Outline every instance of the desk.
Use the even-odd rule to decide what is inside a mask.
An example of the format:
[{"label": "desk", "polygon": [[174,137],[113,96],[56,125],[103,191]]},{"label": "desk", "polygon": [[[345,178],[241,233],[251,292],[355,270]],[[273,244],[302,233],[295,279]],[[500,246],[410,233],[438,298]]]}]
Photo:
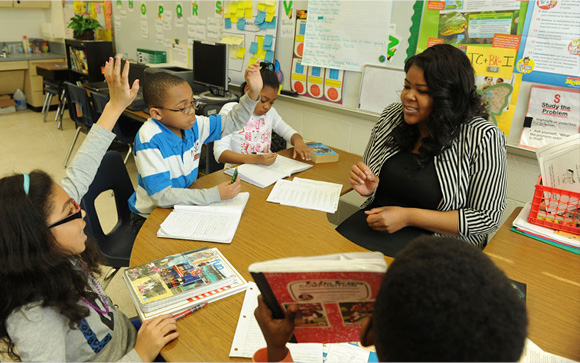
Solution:
[{"label": "desk", "polygon": [[[171,210],[158,208],[148,218],[136,239],[131,258],[131,267],[169,255],[195,249],[204,246],[217,247],[248,281],[252,279],[246,269],[252,262],[284,257],[318,255],[332,253],[366,251],[362,248],[347,240],[334,230],[323,212],[283,206],[265,201],[272,187],[261,189],[242,181],[242,191],[250,191],[250,196],[232,244],[222,244],[160,239],[156,237],[156,232]],[[509,228],[518,211],[516,209],[489,244],[485,251],[510,278],[527,284],[527,304],[530,323],[529,336],[534,342],[547,351],[580,361],[580,346],[577,341],[580,334],[580,258],[576,255],[511,232]],[[243,299],[242,293],[212,303],[206,308],[196,312],[194,317],[178,321],[178,326],[181,336],[162,350],[162,354],[169,361],[250,361],[242,358],[230,358],[229,353]],[[329,181],[343,184],[343,193],[349,190],[348,175],[349,166],[362,158],[337,150],[340,155],[339,163],[320,164],[297,175],[301,177]],[[230,179],[223,172],[219,171],[196,180],[193,187],[206,188]],[[286,156],[290,155],[290,149],[280,153]],[[386,257],[387,264],[393,261]]]},{"label": "desk", "polygon": [[[247,268],[253,262],[285,257],[318,255],[332,253],[366,251],[338,234],[329,223],[324,212],[303,209],[265,202],[273,186],[263,189],[242,181],[242,192],[250,192],[250,197],[247,203],[235,236],[231,244],[225,244],[179,240],[160,239],[155,236],[160,225],[170,212],[170,209],[157,208],[146,221],[136,239],[131,256],[131,267],[140,264],[169,255],[199,248],[204,246],[217,247],[224,255],[248,281],[252,280]],[[229,358],[229,353],[243,300],[244,294],[240,293],[215,302],[195,313],[193,317],[180,320],[178,326],[181,336],[162,350],[162,354],[169,361],[249,361],[242,358]],[[339,183],[343,185],[342,193],[349,191],[348,175],[351,165],[362,159],[358,156],[337,150],[340,156],[340,161],[336,163],[317,164],[312,168],[298,174],[301,177]],[[204,189],[232,179],[221,170],[198,179],[192,186]],[[291,157],[292,148],[279,153]]]},{"label": "desk", "polygon": [[528,284],[526,301],[529,322],[528,337],[541,348],[546,351],[572,359],[580,362],[580,256],[516,233],[509,230],[513,221],[522,208],[516,208],[498,232],[490,242],[484,251],[511,279]]},{"label": "desk", "polygon": [[64,62],[53,63],[55,62],[43,62],[41,63],[36,63],[36,74],[43,77],[43,82],[47,89],[45,89],[47,93],[44,100],[42,112],[44,116],[44,121],[46,121],[46,115],[50,107],[53,93],[58,94],[58,106],[54,121],[60,120],[57,127],[62,130],[62,118],[64,113],[65,95],[64,87],[62,87],[62,83],[68,80],[68,71],[67,64]]}]

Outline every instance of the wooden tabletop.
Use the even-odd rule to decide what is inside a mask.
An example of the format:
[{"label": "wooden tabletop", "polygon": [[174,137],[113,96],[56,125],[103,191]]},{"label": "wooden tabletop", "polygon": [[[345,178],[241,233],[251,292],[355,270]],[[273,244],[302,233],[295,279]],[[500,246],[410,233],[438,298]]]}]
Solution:
[{"label": "wooden tabletop", "polygon": [[[170,209],[157,208],[146,221],[136,239],[131,256],[131,267],[173,254],[184,252],[205,246],[218,248],[247,280],[252,280],[247,268],[253,262],[285,257],[318,255],[333,253],[367,251],[338,234],[330,224],[324,212],[284,206],[265,201],[273,186],[264,189],[242,182],[242,190],[251,193],[232,244],[225,244],[156,238],[158,227],[170,213]],[[510,278],[527,284],[527,304],[530,323],[529,328],[529,337],[544,350],[576,360],[580,359],[580,257],[573,254],[509,231],[512,222],[516,215],[516,210],[489,244],[485,251]],[[230,358],[229,354],[242,304],[244,294],[240,293],[212,303],[191,317],[178,321],[179,338],[164,348],[161,353],[167,361],[251,361],[243,358]],[[343,184],[343,194],[349,190],[348,175],[349,167],[362,158],[336,149],[340,156],[338,163],[315,164],[313,168],[294,175],[301,177]],[[193,184],[192,188],[209,188],[231,178],[219,171],[199,179]],[[290,149],[280,153],[291,157]],[[393,260],[386,257],[387,264]]]},{"label": "wooden tabletop", "polygon": [[564,250],[519,234],[510,230],[513,221],[522,209],[517,207],[484,250],[500,268],[504,270],[509,278],[527,284],[526,304],[528,311],[529,324],[528,329],[528,337],[541,348],[545,351],[575,360],[580,362],[580,256]]},{"label": "wooden tabletop", "polygon": [[[172,210],[158,208],[148,218],[137,237],[132,251],[131,262],[132,266],[144,263],[173,254],[200,248],[204,246],[217,247],[234,266],[248,281],[252,280],[247,267],[254,262],[285,257],[319,255],[333,253],[367,251],[338,234],[330,224],[324,212],[285,206],[266,202],[272,186],[263,189],[242,181],[242,192],[250,192],[250,197],[245,208],[235,236],[231,244],[226,244],[157,238],[156,234],[159,226]],[[229,354],[243,300],[244,294],[240,293],[212,303],[207,307],[196,312],[194,317],[183,319],[177,322],[181,336],[163,349],[162,354],[167,361],[250,361],[243,358],[230,358]],[[351,166],[362,158],[336,149],[341,159],[336,163],[316,164],[311,168],[295,175],[304,178],[333,182],[343,184],[343,194],[349,190],[348,175]],[[231,178],[221,170],[197,180],[193,185],[194,189],[212,187]],[[279,153],[291,157],[292,148]]]}]

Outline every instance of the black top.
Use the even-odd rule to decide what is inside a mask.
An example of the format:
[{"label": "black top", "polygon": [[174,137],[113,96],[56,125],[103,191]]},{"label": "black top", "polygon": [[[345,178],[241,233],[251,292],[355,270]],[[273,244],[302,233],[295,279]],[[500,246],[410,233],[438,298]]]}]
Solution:
[{"label": "black top", "polygon": [[437,177],[433,158],[424,167],[420,167],[412,153],[401,151],[386,161],[381,170],[380,176],[380,182],[373,202],[363,210],[359,210],[337,227],[337,231],[353,242],[372,251],[380,251],[386,255],[394,257],[397,252],[401,250],[412,240],[424,234],[434,234],[431,232],[417,227],[406,227],[392,234],[379,232],[370,228],[366,220],[368,216],[363,212],[376,207],[391,206],[397,206],[436,210],[442,198],[441,188]]}]

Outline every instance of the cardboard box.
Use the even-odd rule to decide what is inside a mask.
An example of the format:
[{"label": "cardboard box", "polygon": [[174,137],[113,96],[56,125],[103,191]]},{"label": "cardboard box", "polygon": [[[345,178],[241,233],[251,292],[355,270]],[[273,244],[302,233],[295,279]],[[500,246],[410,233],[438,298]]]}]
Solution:
[{"label": "cardboard box", "polygon": [[4,95],[0,96],[0,114],[2,114],[16,112],[16,102],[9,96],[11,95]]}]

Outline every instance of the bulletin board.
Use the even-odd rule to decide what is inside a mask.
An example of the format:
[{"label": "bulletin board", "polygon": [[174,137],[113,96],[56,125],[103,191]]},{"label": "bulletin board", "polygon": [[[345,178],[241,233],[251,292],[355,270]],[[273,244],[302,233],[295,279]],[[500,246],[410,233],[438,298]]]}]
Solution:
[{"label": "bulletin board", "polygon": [[[218,41],[229,35],[237,35],[240,31],[236,25],[227,29],[226,13],[232,1],[135,1],[122,0],[113,2],[113,15],[117,53],[127,54],[129,58],[137,59],[136,48],[166,51],[170,50],[175,39],[190,44],[195,40]],[[276,6],[276,29],[260,29],[266,35],[272,35],[272,50],[279,66],[277,70],[284,90],[290,90],[290,79],[296,20],[296,10],[308,10],[308,1],[283,1],[272,1]],[[391,38],[388,42],[395,45],[396,52],[382,65],[403,70],[404,60],[408,57],[407,49],[416,49],[414,44],[409,45],[408,41],[415,11],[415,1],[403,0],[394,0],[391,13]],[[342,97],[342,107],[357,109],[362,76],[362,72],[346,71],[343,78],[344,86]],[[258,43],[257,38],[251,31],[251,22],[246,21],[246,26],[243,46],[245,54],[244,64],[248,63],[254,56],[250,51],[254,43]],[[232,85],[242,84],[244,66],[240,66],[239,59],[230,58],[230,77]],[[358,5],[372,12],[376,7],[376,1],[357,1]],[[259,1],[253,0],[255,10]],[[249,3],[238,1],[234,3]],[[192,63],[190,58],[189,67]]]}]

